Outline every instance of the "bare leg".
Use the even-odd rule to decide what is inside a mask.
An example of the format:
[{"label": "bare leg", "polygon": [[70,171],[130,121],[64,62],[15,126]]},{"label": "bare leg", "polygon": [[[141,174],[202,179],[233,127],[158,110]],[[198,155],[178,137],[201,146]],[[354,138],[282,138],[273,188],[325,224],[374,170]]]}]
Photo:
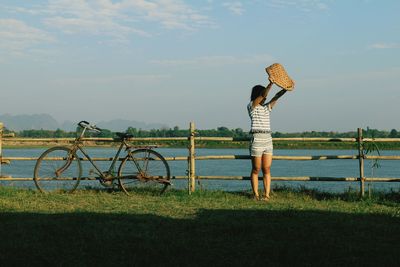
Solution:
[{"label": "bare leg", "polygon": [[270,197],[271,178],[271,171],[270,171],[272,163],[272,155],[270,154],[263,154],[262,159],[262,164],[263,178],[264,190],[264,194],[267,199]]},{"label": "bare leg", "polygon": [[261,168],[261,157],[254,157],[253,155],[252,159],[252,163],[251,178],[251,184],[254,196],[258,198],[259,197],[258,188],[258,175]]}]

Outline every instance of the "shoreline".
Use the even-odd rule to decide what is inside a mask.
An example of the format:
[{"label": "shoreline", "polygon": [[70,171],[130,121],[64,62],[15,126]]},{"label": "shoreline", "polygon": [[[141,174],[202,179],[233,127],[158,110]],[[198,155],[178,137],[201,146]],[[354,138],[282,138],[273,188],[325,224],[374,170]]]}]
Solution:
[{"label": "shoreline", "polygon": [[[304,150],[308,149],[312,150],[316,149],[331,150],[349,150],[358,149],[356,143],[342,142],[286,142],[276,141],[274,144],[274,149],[291,150]],[[23,142],[15,142],[11,143],[7,142],[3,142],[3,149],[24,149],[47,148],[58,146],[67,146],[71,144],[70,142],[37,142],[33,143]],[[247,149],[249,145],[247,141],[237,142],[230,142],[200,141],[196,143],[196,148],[223,149]],[[133,147],[137,146],[156,145],[157,147],[170,148],[187,148],[188,144],[187,141],[173,141],[171,142],[141,142],[131,143]],[[118,144],[99,142],[93,142],[89,141],[84,144],[85,147],[98,148],[114,148]],[[379,150],[400,150],[400,143],[376,143]]]}]

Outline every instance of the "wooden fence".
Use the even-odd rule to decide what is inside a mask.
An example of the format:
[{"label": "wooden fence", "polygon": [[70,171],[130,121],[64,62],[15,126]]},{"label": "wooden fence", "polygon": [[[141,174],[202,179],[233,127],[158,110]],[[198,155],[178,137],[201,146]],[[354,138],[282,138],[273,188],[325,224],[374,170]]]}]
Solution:
[{"label": "wooden fence", "polygon": [[[323,142],[356,142],[358,149],[358,155],[329,155],[307,156],[273,156],[273,160],[290,160],[299,161],[322,160],[358,160],[359,164],[359,177],[316,177],[308,176],[286,177],[272,177],[272,180],[283,181],[342,181],[359,182],[361,196],[365,195],[365,182],[400,182],[400,178],[392,178],[376,177],[366,178],[364,174],[364,160],[400,160],[400,156],[386,156],[366,155],[364,151],[364,146],[365,142],[400,142],[400,138],[363,138],[362,133],[362,129],[358,128],[358,136],[353,138],[273,138],[274,141],[293,141],[297,142],[308,141],[314,142],[318,141]],[[226,137],[200,137],[196,136],[195,126],[193,122],[190,123],[190,133],[188,137],[168,137],[146,138],[132,138],[128,141],[134,142],[145,141],[188,141],[188,156],[165,157],[166,161],[187,161],[187,176],[172,176],[173,179],[188,179],[188,193],[195,192],[195,179],[250,180],[250,176],[226,176],[222,175],[214,176],[202,176],[196,175],[196,160],[250,160],[250,155],[220,155],[196,156],[196,141],[221,141],[225,142],[240,141],[249,141],[249,139]],[[1,164],[8,164],[12,161],[36,161],[38,157],[2,157],[2,145],[16,142],[39,143],[65,143],[72,142],[75,138],[16,138],[11,135],[7,135],[3,134],[3,124],[0,122],[0,158]],[[16,178],[2,175],[0,166],[0,181],[28,181],[34,179],[31,177],[20,177]],[[93,142],[114,142],[114,138],[85,138],[84,141]],[[100,161],[111,161],[111,158],[93,158],[93,160]]]}]

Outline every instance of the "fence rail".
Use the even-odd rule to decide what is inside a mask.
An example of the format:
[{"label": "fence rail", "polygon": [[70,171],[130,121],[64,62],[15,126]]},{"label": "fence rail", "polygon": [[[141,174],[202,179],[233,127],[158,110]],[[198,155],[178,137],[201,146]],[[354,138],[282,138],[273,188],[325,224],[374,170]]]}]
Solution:
[{"label": "fence rail", "polygon": [[[306,156],[280,156],[274,155],[272,160],[301,161],[326,160],[358,160],[359,164],[359,177],[315,177],[309,176],[287,177],[272,177],[272,180],[279,181],[347,181],[360,183],[360,193],[362,197],[365,192],[364,182],[400,182],[400,178],[375,177],[367,178],[364,175],[364,160],[400,160],[400,155],[388,156],[365,155],[363,146],[365,142],[400,142],[400,138],[362,138],[362,128],[358,128],[358,137],[350,138],[307,138],[303,137],[299,138],[273,138],[274,141],[313,142],[356,142],[358,149],[358,155],[328,155]],[[250,180],[249,176],[226,176],[222,175],[206,176],[196,175],[196,160],[248,160],[252,157],[248,155],[214,155],[196,156],[196,141],[215,141],[224,142],[249,141],[249,138],[217,137],[202,137],[196,136],[195,124],[191,121],[190,126],[190,132],[188,137],[157,137],[131,138],[128,140],[132,142],[149,141],[187,141],[188,155],[186,156],[164,157],[168,161],[187,161],[187,176],[173,176],[172,179],[188,179],[188,188],[189,194],[195,190],[195,179],[244,180]],[[47,144],[73,142],[76,138],[17,138],[10,134],[3,134],[3,125],[0,121],[0,158],[1,164],[7,164],[13,161],[36,161],[39,157],[2,157],[2,144],[26,143]],[[16,178],[8,176],[2,176],[0,164],[0,181],[32,181],[33,177],[20,177]],[[84,138],[83,141],[89,142],[115,142],[114,138]],[[112,161],[111,157],[100,157],[92,159],[96,161]],[[95,178],[90,178],[86,177],[82,180],[95,180]],[[57,157],[51,160],[59,160]]]}]

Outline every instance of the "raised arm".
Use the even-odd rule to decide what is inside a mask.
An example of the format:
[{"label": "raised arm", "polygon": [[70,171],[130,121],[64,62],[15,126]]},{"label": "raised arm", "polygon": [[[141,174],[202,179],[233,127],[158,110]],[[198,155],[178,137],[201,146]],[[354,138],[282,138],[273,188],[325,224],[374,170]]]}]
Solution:
[{"label": "raised arm", "polygon": [[277,93],[271,100],[269,103],[271,109],[273,108],[279,98],[285,94],[288,91],[283,89]]},{"label": "raised arm", "polygon": [[259,96],[255,99],[254,99],[252,103],[252,107],[254,108],[258,105],[263,103],[267,97],[269,92],[271,89],[273,83],[271,81],[262,92],[260,96]]}]

